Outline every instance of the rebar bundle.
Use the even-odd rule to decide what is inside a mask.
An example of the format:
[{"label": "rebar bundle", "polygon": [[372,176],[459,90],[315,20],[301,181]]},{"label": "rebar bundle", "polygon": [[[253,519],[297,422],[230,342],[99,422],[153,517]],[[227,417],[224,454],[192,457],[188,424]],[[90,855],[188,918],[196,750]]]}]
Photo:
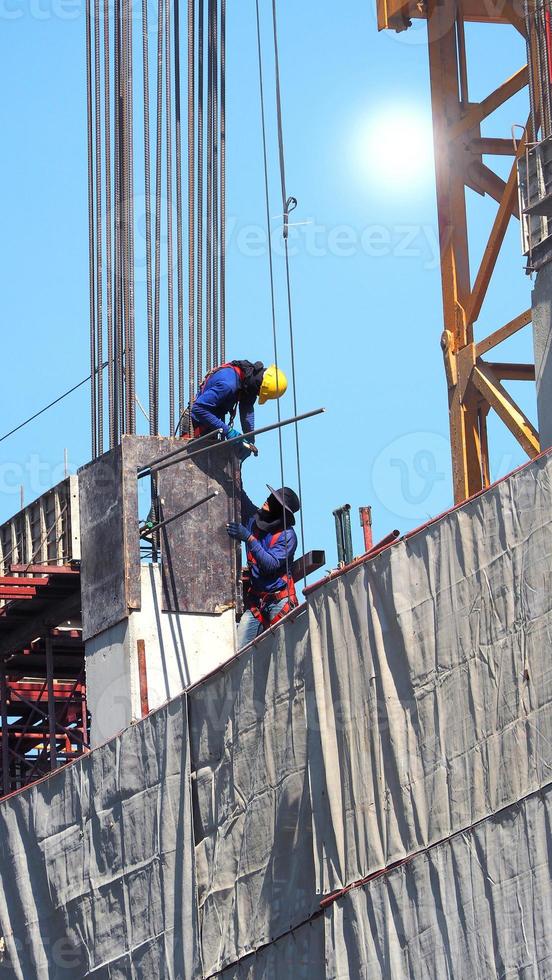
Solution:
[{"label": "rebar bundle", "polygon": [[[187,0],[187,22],[181,23],[179,0],[158,0],[156,14],[157,45],[148,44],[152,9],[142,0],[140,15],[129,1],[87,0],[86,19],[90,316],[91,440],[93,457],[119,442],[122,434],[137,432],[136,404],[142,407],[138,388],[148,386],[148,432],[174,434],[205,373],[225,356],[225,0],[202,0]],[[188,139],[188,350],[185,346],[185,310],[181,90],[187,75]],[[142,33],[142,82],[134,78],[134,42],[137,29]],[[144,247],[144,283],[138,275],[137,253],[141,257],[142,235]],[[154,81],[154,121],[150,112],[150,76]],[[181,51],[187,51],[187,71],[181,73]],[[154,129],[154,162],[151,158],[151,125]],[[133,152],[138,139],[143,145],[143,154]],[[185,28],[187,44],[181,45],[181,29]]]},{"label": "rebar bundle", "polygon": [[552,3],[548,0],[525,0],[525,16],[527,40],[529,83],[532,129],[536,140],[539,128],[542,140],[552,136]]}]

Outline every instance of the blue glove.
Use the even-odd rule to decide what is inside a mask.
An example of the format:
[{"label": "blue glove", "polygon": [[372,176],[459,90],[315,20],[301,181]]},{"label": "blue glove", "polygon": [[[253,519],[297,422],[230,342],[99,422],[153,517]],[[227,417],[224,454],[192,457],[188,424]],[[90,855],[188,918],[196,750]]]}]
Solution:
[{"label": "blue glove", "polygon": [[227,524],[227,531],[230,537],[234,539],[246,542],[250,535],[250,531],[242,524],[234,522]]},{"label": "blue glove", "polygon": [[238,430],[234,428],[230,428],[228,431],[227,435],[227,439],[231,439],[236,438],[243,435],[242,434],[239,430]]}]

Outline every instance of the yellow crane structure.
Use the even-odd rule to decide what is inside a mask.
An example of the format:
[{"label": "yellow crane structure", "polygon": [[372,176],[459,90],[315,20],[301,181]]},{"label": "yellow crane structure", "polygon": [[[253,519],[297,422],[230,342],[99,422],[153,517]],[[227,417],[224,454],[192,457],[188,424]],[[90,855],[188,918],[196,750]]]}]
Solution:
[{"label": "yellow crane structure", "polygon": [[[481,135],[481,123],[509,99],[528,86],[529,70],[526,64],[479,102],[470,101],[465,32],[465,22],[511,25],[526,38],[525,18],[513,0],[420,0],[377,0],[378,29],[406,30],[414,17],[427,19],[431,96],[433,121],[444,324],[441,341],[448,387],[454,498],[458,503],[489,485],[490,477],[487,415],[492,408],[531,458],[539,453],[539,433],[503,385],[504,380],[535,380],[534,364],[507,364],[484,360],[484,356],[513,334],[531,324],[531,310],[512,310],[512,318],[505,324],[493,324],[493,331],[476,343],[473,332],[487,294],[510,220],[519,216],[517,164],[534,138],[528,93],[528,121],[518,142],[509,133],[502,138],[487,138]],[[466,187],[496,200],[498,208],[479,266],[473,277],[470,266]],[[506,182],[482,159],[489,155],[512,156],[512,165]]]}]

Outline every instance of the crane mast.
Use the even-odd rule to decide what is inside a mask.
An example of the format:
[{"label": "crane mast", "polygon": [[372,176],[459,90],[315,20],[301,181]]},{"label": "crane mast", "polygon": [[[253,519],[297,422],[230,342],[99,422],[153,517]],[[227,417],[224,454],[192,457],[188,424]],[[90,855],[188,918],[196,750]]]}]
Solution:
[{"label": "crane mast", "polygon": [[[525,16],[520,16],[519,7],[508,0],[499,4],[468,0],[417,2],[413,0],[378,0],[378,28],[402,31],[410,28],[413,17],[427,19],[430,81],[434,139],[443,307],[443,328],[441,339],[447,383],[454,497],[457,503],[487,487],[491,480],[487,418],[492,408],[531,459],[552,440],[543,441],[543,417],[551,412],[539,396],[539,431],[505,387],[505,380],[542,381],[548,365],[538,355],[537,364],[505,363],[495,357],[495,347],[533,322],[533,309],[512,309],[507,323],[489,322],[485,306],[511,219],[521,220],[523,247],[529,272],[537,272],[537,281],[547,261],[548,217],[541,200],[547,193],[541,167],[550,156],[552,55],[552,36],[549,4],[543,0],[526,0]],[[526,38],[528,61],[479,102],[470,99],[470,77],[465,28],[466,22],[509,26]],[[480,262],[470,267],[470,230],[466,204],[466,188],[496,200],[497,210]],[[527,113],[522,126],[497,138],[483,135],[481,125],[517,93],[527,92]],[[512,158],[506,181],[486,161],[499,155]],[[539,331],[550,329],[550,323],[539,322]],[[493,49],[493,58],[500,59],[501,49]],[[535,349],[544,346],[535,339]]]}]

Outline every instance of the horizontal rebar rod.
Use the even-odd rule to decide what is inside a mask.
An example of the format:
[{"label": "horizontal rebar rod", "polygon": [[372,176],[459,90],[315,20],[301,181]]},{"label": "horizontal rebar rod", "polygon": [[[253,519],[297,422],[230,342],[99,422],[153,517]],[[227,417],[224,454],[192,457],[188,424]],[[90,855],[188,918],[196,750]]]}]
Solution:
[{"label": "horizontal rebar rod", "polygon": [[[156,473],[163,469],[176,463],[184,462],[201,454],[224,446],[228,446],[234,443],[246,441],[251,438],[315,416],[325,412],[325,408],[319,408],[312,411],[256,429],[248,433],[242,434],[231,439],[219,441],[178,458],[172,458],[167,462],[167,456],[154,460],[149,466],[140,468],[137,475],[139,479],[152,473]],[[168,455],[175,457],[178,453],[174,452]],[[181,451],[185,452],[184,446]]]},{"label": "horizontal rebar rod", "polygon": [[152,534],[172,522],[185,515],[218,495],[220,491],[217,490],[212,492],[176,514],[142,531],[141,536],[143,538]]}]

